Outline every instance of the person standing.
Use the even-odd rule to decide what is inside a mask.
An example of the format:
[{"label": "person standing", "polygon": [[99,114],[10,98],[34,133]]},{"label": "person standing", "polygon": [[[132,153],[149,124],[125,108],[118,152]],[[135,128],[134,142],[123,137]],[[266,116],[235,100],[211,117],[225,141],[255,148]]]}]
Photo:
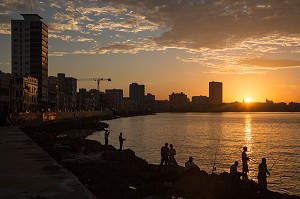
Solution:
[{"label": "person standing", "polygon": [[259,165],[258,170],[259,168],[257,179],[258,177],[258,182],[260,190],[267,190],[267,173],[270,177],[270,173],[267,167],[266,160],[266,158],[262,158],[262,162]]},{"label": "person standing", "polygon": [[245,147],[247,146],[243,147],[242,158],[242,172],[243,180],[247,181],[248,179],[248,174],[249,170],[248,166],[249,156],[248,158],[246,151],[247,153],[247,147]]},{"label": "person standing", "polygon": [[106,129],[104,135],[105,141],[105,145],[108,146],[108,139],[110,132],[107,130]]},{"label": "person standing", "polygon": [[125,140],[122,136],[122,131],[119,136],[120,150],[122,150],[123,144],[123,143],[126,139]]},{"label": "person standing", "polygon": [[176,152],[176,150],[174,149],[172,144],[170,144],[169,157],[169,164],[172,165],[178,165],[178,164],[175,158]]},{"label": "person standing", "polygon": [[164,143],[166,144],[162,147],[161,148],[161,162],[159,168],[160,171],[164,163],[165,167],[168,165],[169,159],[168,160],[169,152],[168,143]]}]

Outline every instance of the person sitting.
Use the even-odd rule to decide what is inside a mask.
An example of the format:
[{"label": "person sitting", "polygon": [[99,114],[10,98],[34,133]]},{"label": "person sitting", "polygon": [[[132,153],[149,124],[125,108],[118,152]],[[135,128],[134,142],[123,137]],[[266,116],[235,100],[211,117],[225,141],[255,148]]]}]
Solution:
[{"label": "person sitting", "polygon": [[193,174],[200,173],[200,169],[193,161],[194,158],[193,157],[189,157],[189,159],[185,164],[185,172],[189,174]]},{"label": "person sitting", "polygon": [[230,174],[233,176],[239,177],[239,179],[242,175],[242,173],[240,172],[238,172],[238,163],[239,165],[238,161],[235,161],[233,165],[231,165],[230,170]]}]

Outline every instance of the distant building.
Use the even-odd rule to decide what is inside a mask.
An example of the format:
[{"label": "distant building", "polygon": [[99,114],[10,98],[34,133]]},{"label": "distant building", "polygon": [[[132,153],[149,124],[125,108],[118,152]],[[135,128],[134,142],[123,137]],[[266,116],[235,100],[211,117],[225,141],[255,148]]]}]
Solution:
[{"label": "distant building", "polygon": [[108,102],[108,107],[115,110],[120,110],[122,105],[123,95],[123,90],[121,89],[106,89],[105,92]]},{"label": "distant building", "polygon": [[194,105],[199,105],[208,104],[209,102],[209,97],[205,96],[201,96],[202,95],[198,96],[193,96],[192,98],[192,102],[190,102]]},{"label": "distant building", "polygon": [[188,96],[183,93],[184,92],[178,93],[174,93],[174,92],[170,95],[169,96],[169,101],[171,106],[181,108],[185,107],[189,103],[189,99],[186,97]]},{"label": "distant building", "polygon": [[15,85],[15,76],[11,74],[0,71],[0,108],[5,106],[9,108],[11,110],[16,110],[15,101],[16,103],[16,94],[15,90],[16,86]]},{"label": "distant building", "polygon": [[219,105],[223,103],[223,96],[222,92],[223,94],[222,82],[217,82],[211,81],[213,82],[209,82],[209,99],[210,103],[215,105]]},{"label": "distant building", "polygon": [[145,91],[145,87],[144,85],[140,85],[136,83],[132,83],[131,85],[130,83],[129,90],[129,98],[136,103],[137,109],[144,109],[144,99]]},{"label": "distant building", "polygon": [[51,111],[58,111],[59,109],[59,84],[58,77],[50,76],[49,75],[48,82],[48,107],[49,107]]},{"label": "distant building", "polygon": [[80,110],[90,110],[94,109],[95,105],[95,102],[94,93],[88,92],[87,91],[85,88],[80,88],[78,93],[77,94],[77,109]]},{"label": "distant building", "polygon": [[152,93],[147,93],[147,96],[146,94],[144,98],[145,108],[148,109],[155,110],[155,102],[156,104],[155,99],[155,95],[151,94]]},{"label": "distant building", "polygon": [[12,74],[19,76],[30,76],[38,78],[38,102],[41,109],[46,109],[48,101],[48,28],[46,24],[41,21],[42,18],[36,14],[21,14],[25,20],[11,20],[11,44]]},{"label": "distant building", "polygon": [[66,77],[65,81],[66,89],[66,95],[67,109],[70,110],[76,110],[77,98],[76,94],[77,90],[77,79],[72,77]]},{"label": "distant building", "polygon": [[33,77],[29,77],[22,76],[24,77],[17,77],[16,80],[16,94],[17,92],[16,101],[16,109],[21,112],[25,112],[26,111],[31,112],[35,112],[39,110],[38,99],[38,79]]},{"label": "distant building", "polygon": [[65,111],[66,110],[74,110],[76,109],[77,101],[77,79],[76,79],[72,77],[66,77],[64,73],[58,73],[58,81],[59,99],[59,110]]},{"label": "distant building", "polygon": [[126,111],[135,111],[136,109],[136,102],[132,100],[128,97],[124,97],[122,101],[122,105],[121,110]]}]

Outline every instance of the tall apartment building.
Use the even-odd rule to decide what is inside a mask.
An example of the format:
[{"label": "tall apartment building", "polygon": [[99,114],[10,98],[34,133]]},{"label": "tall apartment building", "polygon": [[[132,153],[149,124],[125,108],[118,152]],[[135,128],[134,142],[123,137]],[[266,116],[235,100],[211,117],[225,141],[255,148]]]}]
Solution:
[{"label": "tall apartment building", "polygon": [[123,95],[123,90],[121,89],[107,89],[106,88],[105,93],[107,97],[108,103],[109,108],[111,108],[115,110],[120,110],[122,105]]},{"label": "tall apartment building", "polygon": [[38,103],[40,109],[47,109],[48,95],[48,26],[40,20],[43,18],[36,14],[21,14],[25,20],[11,20],[11,51],[12,74],[19,76],[30,76],[34,77],[38,79]]},{"label": "tall apartment building", "polygon": [[211,81],[213,82],[209,82],[209,100],[211,104],[213,104],[218,105],[223,103],[223,97],[222,97],[223,95],[222,82],[217,82]]},{"label": "tall apartment building", "polygon": [[132,83],[131,85],[130,83],[129,90],[129,98],[135,102],[137,106],[138,109],[143,109],[144,107],[144,101],[145,91],[145,87],[144,85],[140,85],[136,83]]}]

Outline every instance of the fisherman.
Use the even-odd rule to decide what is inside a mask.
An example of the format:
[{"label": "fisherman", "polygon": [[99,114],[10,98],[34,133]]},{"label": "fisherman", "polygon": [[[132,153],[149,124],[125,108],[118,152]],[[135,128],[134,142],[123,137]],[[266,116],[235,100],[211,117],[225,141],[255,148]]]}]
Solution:
[{"label": "fisherman", "polygon": [[105,145],[108,146],[108,139],[110,132],[107,130],[106,129],[104,135],[105,141]]},{"label": "fisherman", "polygon": [[248,158],[246,151],[247,153],[247,147],[245,147],[247,146],[243,147],[242,158],[242,174],[243,180],[247,181],[248,179],[248,173],[249,171],[248,166],[249,156]]},{"label": "fisherman", "polygon": [[174,149],[172,144],[170,144],[169,157],[169,163],[170,165],[174,165],[177,166],[178,164],[174,156],[176,155],[176,150]]},{"label": "fisherman", "polygon": [[193,174],[200,173],[200,169],[193,161],[194,158],[191,156],[190,155],[189,159],[185,164],[185,172],[188,174]]},{"label": "fisherman", "polygon": [[270,173],[267,167],[266,160],[266,158],[262,158],[262,162],[260,163],[258,168],[259,170],[257,178],[258,178],[258,182],[260,190],[267,190],[267,173],[270,177]]},{"label": "fisherman", "polygon": [[119,136],[120,150],[122,150],[123,144],[123,143],[126,139],[125,140],[122,136],[122,131]]},{"label": "fisherman", "polygon": [[239,165],[238,161],[235,161],[233,165],[231,165],[230,170],[230,174],[233,176],[235,176],[239,178],[243,175],[242,174],[241,172],[238,172],[238,163]]},{"label": "fisherman", "polygon": [[159,168],[160,171],[161,169],[164,163],[165,167],[164,165],[165,168],[167,166],[169,162],[169,157],[168,159],[169,153],[168,143],[164,143],[166,144],[162,147],[161,148],[161,162]]}]

